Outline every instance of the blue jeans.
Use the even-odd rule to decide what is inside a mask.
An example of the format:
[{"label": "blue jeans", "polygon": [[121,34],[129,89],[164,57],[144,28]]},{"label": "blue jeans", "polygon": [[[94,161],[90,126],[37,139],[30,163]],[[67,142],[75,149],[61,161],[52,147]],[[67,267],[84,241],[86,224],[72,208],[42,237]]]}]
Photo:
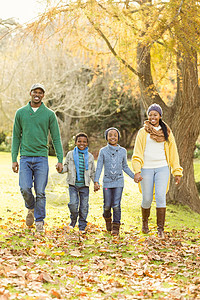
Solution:
[{"label": "blue jeans", "polygon": [[69,185],[69,193],[70,201],[68,205],[70,212],[71,223],[69,224],[73,227],[75,227],[78,217],[79,215],[79,230],[84,231],[87,225],[87,221],[86,221],[89,209],[89,187],[84,186],[82,187],[75,186],[73,185]]},{"label": "blue jeans", "polygon": [[[34,209],[34,216],[36,222],[43,221],[46,215],[46,211],[45,209],[46,205],[46,201],[45,190],[47,184],[49,167],[48,166],[48,157],[35,157],[21,156],[20,161],[19,178],[19,182],[21,193],[25,201],[26,208],[30,209]],[[34,184],[35,196],[33,195],[32,190]]]},{"label": "blue jeans", "polygon": [[120,223],[121,219],[121,201],[123,189],[123,187],[117,187],[115,188],[103,188],[103,192],[104,202],[103,211],[104,209],[103,215],[106,219],[107,218],[111,217],[111,207],[113,210],[113,222],[116,223]]},{"label": "blue jeans", "polygon": [[164,166],[164,167],[148,169],[142,169],[141,171],[141,175],[143,178],[142,182],[141,180],[142,196],[142,207],[148,209],[146,208],[150,208],[153,200],[153,196],[154,184],[155,186],[155,193],[156,207],[161,208],[167,207],[166,206],[166,193],[169,177],[169,168],[168,166]]}]

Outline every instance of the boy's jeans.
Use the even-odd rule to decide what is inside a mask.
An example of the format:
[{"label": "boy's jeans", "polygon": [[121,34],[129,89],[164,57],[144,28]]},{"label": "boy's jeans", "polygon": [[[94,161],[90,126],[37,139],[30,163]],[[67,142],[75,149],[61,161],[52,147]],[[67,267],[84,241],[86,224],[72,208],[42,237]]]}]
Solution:
[{"label": "boy's jeans", "polygon": [[69,191],[70,201],[68,205],[70,212],[71,223],[70,225],[74,227],[76,224],[78,216],[79,216],[79,230],[84,231],[87,225],[87,221],[86,221],[88,213],[89,207],[89,187],[84,186],[82,187],[75,186],[73,185],[69,185]]},{"label": "boy's jeans", "polygon": [[[43,221],[46,215],[45,206],[46,206],[46,202],[45,189],[47,184],[49,167],[48,166],[48,157],[35,157],[21,156],[20,161],[19,182],[21,193],[25,201],[26,208],[30,209],[34,209],[34,216],[36,222]],[[33,195],[32,190],[34,184],[35,196]]]},{"label": "boy's jeans", "polygon": [[141,180],[142,196],[142,207],[147,209],[150,208],[153,200],[153,195],[154,183],[155,185],[155,193],[156,207],[158,208],[162,208],[166,207],[166,193],[169,177],[169,168],[168,166],[164,166],[164,167],[148,169],[141,169],[141,175],[143,178],[142,182]]},{"label": "boy's jeans", "polygon": [[103,210],[104,210],[103,215],[106,219],[107,218],[111,217],[111,208],[113,208],[113,222],[116,223],[120,223],[121,219],[121,200],[123,189],[123,187],[117,187],[115,188],[103,188],[103,190],[104,203]]}]

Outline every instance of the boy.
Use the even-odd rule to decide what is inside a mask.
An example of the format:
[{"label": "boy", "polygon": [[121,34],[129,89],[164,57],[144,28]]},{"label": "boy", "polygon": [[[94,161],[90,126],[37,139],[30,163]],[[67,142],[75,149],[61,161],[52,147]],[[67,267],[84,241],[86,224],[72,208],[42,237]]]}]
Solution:
[{"label": "boy", "polygon": [[69,187],[69,191],[70,201],[68,205],[70,212],[70,219],[71,217],[70,227],[74,229],[79,215],[79,222],[78,226],[80,232],[84,232],[87,225],[87,218],[89,206],[89,187],[91,179],[94,181],[95,168],[93,155],[88,151],[88,138],[87,134],[81,132],[76,135],[75,139],[75,143],[76,147],[71,151],[68,152],[65,160],[63,169],[63,173],[68,172],[67,181]]}]

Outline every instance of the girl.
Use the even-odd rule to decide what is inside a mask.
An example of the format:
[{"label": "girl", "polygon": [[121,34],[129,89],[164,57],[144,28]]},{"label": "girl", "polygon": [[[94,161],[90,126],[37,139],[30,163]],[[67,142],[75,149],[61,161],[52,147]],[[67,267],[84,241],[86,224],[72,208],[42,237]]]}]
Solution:
[{"label": "girl", "polygon": [[[123,171],[127,173],[130,177],[134,179],[134,174],[128,166],[127,161],[127,156],[126,149],[118,145],[118,142],[120,137],[120,133],[117,128],[112,127],[105,130],[105,137],[108,142],[107,146],[101,148],[99,153],[96,170],[94,182],[94,188],[96,192],[100,188],[99,181],[103,166],[104,166],[103,189],[104,204],[103,211],[103,216],[106,223],[106,227],[107,231],[111,231],[113,235],[119,235],[120,222],[121,218],[121,200],[124,183]],[[112,221],[111,208],[113,209],[113,219]]]},{"label": "girl", "polygon": [[148,221],[154,191],[155,193],[157,216],[157,223],[158,235],[160,238],[164,238],[164,228],[166,208],[166,195],[169,185],[169,167],[171,167],[171,171],[175,179],[175,183],[179,185],[182,174],[182,169],[179,163],[179,158],[174,136],[167,124],[162,121],[162,109],[158,104],[154,103],[148,109],[147,113],[148,117],[148,121],[145,120],[144,127],[140,129],[137,135],[132,159],[132,164],[135,175],[134,181],[137,183],[141,182],[140,191],[142,191],[142,223],[143,221],[142,229],[143,233],[149,233]]}]

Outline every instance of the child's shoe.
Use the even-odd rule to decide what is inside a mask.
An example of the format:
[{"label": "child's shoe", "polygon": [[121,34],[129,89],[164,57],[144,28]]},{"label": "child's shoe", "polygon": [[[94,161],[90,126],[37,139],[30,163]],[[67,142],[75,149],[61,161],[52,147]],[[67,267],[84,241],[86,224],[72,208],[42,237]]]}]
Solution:
[{"label": "child's shoe", "polygon": [[119,235],[120,223],[114,223],[113,221],[112,226],[111,234],[114,236],[118,236]]},{"label": "child's shoe", "polygon": [[69,225],[69,227],[71,230],[74,229],[74,228],[76,224],[75,222],[71,221]]},{"label": "child's shoe", "polygon": [[105,220],[106,224],[106,230],[110,232],[111,232],[112,228],[112,221],[111,217],[107,218],[106,218],[103,216]]}]

